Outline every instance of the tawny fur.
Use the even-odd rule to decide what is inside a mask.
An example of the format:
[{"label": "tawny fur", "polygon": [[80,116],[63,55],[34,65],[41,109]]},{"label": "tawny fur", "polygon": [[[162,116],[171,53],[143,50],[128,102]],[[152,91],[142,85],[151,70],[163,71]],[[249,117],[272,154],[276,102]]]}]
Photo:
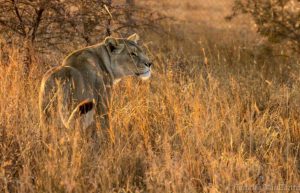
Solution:
[{"label": "tawny fur", "polygon": [[83,129],[89,127],[96,120],[95,115],[100,118],[101,125],[104,129],[109,127],[109,120],[108,115],[111,97],[111,89],[114,83],[126,76],[138,76],[143,79],[150,78],[150,70],[151,63],[140,47],[137,45],[138,35],[135,34],[125,39],[109,37],[105,39],[102,43],[84,48],[76,51],[67,56],[64,60],[61,66],[53,68],[46,72],[42,80],[39,98],[39,103],[41,123],[44,126],[54,125],[58,127],[74,128],[75,124],[79,124]]}]

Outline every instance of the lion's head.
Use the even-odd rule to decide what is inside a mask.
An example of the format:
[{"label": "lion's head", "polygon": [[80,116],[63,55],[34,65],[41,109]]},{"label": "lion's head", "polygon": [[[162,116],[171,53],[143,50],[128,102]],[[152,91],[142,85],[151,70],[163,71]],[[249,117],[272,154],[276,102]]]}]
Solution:
[{"label": "lion's head", "polygon": [[151,69],[152,63],[143,51],[141,47],[137,44],[140,37],[136,34],[134,34],[126,38],[119,38],[107,37],[104,43],[109,52],[111,61],[111,66],[115,81],[125,76],[137,76],[144,80],[148,79],[151,75]]}]

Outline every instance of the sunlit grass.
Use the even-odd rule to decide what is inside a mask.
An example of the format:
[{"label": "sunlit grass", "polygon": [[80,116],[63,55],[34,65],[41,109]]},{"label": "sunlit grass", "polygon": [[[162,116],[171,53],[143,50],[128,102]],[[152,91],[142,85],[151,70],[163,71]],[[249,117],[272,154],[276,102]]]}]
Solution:
[{"label": "sunlit grass", "polygon": [[[198,192],[223,191],[233,192],[234,188],[284,184],[295,185],[300,182],[299,169],[299,143],[300,139],[299,100],[300,92],[297,71],[283,70],[292,64],[299,65],[298,59],[279,60],[283,62],[272,67],[267,67],[270,56],[263,52],[261,58],[252,55],[258,50],[240,49],[245,45],[232,45],[204,44],[191,48],[187,46],[183,50],[198,51],[198,56],[190,57],[170,41],[168,44],[169,50],[163,47],[159,48],[159,53],[152,53],[156,64],[151,80],[146,82],[131,78],[124,79],[114,89],[111,118],[113,141],[109,140],[100,147],[100,152],[95,155],[78,130],[67,131],[49,144],[41,138],[38,115],[38,92],[41,76],[47,70],[34,63],[29,78],[25,79],[20,69],[20,61],[17,54],[11,55],[9,65],[0,65],[0,145],[0,192],[175,192]],[[55,135],[57,129],[53,127],[49,134]],[[206,59],[203,58],[204,48]]]}]

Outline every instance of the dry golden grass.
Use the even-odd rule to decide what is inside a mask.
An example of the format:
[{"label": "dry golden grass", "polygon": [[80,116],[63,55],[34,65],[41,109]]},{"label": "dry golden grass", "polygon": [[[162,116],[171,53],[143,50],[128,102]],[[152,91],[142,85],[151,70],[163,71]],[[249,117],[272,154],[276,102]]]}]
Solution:
[{"label": "dry golden grass", "polygon": [[[47,144],[40,136],[40,129],[38,115],[38,92],[42,75],[49,67],[41,64],[47,63],[48,59],[42,58],[34,63],[29,78],[24,78],[20,69],[20,57],[15,50],[11,50],[8,64],[0,64],[0,192],[151,192],[184,192],[188,193],[199,192],[234,192],[247,189],[254,192],[259,188],[262,192],[272,188],[278,189],[281,184],[285,192],[300,188],[300,94],[299,57],[295,56],[286,57],[274,55],[282,55],[284,50],[279,48],[273,50],[266,45],[254,46],[255,42],[249,41],[239,32],[216,29],[202,25],[196,30],[194,24],[176,24],[172,29],[176,28],[179,39],[169,37],[151,38],[152,44],[148,42],[155,62],[153,77],[146,83],[130,77],[115,87],[111,118],[113,141],[104,141],[98,154],[94,154],[89,145],[82,137],[79,131],[67,131],[54,142]],[[55,136],[57,128],[53,128],[49,133]]]},{"label": "dry golden grass", "polygon": [[[254,63],[267,64],[268,57],[263,52],[263,58],[242,49],[242,45],[214,45],[208,44],[193,48],[187,46],[180,50],[176,42],[170,40],[152,49],[157,50],[154,74],[150,81],[144,82],[129,78],[123,81],[115,88],[112,112],[112,125],[115,143],[110,142],[102,146],[99,154],[94,155],[78,131],[69,131],[55,143],[46,147],[44,140],[39,138],[38,101],[38,90],[42,73],[46,70],[35,64],[28,79],[24,79],[20,70],[17,54],[12,54],[8,66],[0,65],[0,83],[0,132],[0,192],[7,192],[190,192],[234,192],[240,188],[272,186],[283,184],[288,186],[299,185],[299,145],[300,140],[299,99],[299,77],[296,72],[281,69],[294,63],[300,65],[296,58],[283,59],[274,67],[261,67]],[[191,54],[199,52],[198,56],[184,55],[187,49]],[[207,55],[203,59],[203,50]],[[51,132],[55,133],[55,127]]]}]

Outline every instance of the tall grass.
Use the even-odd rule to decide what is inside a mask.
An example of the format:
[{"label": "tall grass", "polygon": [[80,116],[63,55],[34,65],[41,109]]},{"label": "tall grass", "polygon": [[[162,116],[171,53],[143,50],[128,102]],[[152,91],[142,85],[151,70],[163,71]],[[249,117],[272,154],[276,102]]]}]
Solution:
[{"label": "tall grass", "polygon": [[[269,54],[238,42],[224,43],[208,42],[214,38],[209,37],[200,44],[193,45],[176,40],[165,41],[161,46],[153,45],[152,50],[158,50],[153,55],[156,64],[151,81],[145,82],[130,77],[122,81],[114,88],[111,118],[113,140],[103,145],[97,154],[94,155],[86,141],[82,139],[79,131],[68,131],[53,144],[47,145],[40,136],[38,113],[38,91],[41,78],[46,69],[37,63],[33,65],[29,78],[24,78],[20,69],[20,62],[18,54],[10,53],[9,65],[0,64],[0,192],[189,192],[232,192],[247,188],[260,188],[282,184],[289,186],[299,185],[300,156],[299,151],[300,139],[299,100],[300,96],[299,73],[299,61],[296,57],[275,59]],[[50,132],[56,132],[54,127]]]}]

